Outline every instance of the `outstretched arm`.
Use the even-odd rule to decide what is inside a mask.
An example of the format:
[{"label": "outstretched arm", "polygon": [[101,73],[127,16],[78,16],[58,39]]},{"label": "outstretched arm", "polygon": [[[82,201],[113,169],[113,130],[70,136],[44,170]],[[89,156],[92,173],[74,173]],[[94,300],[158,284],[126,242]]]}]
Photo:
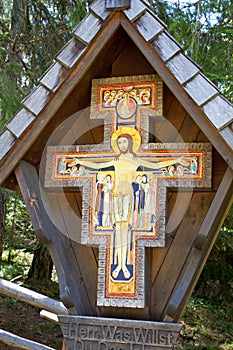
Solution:
[{"label": "outstretched arm", "polygon": [[79,164],[89,168],[97,170],[107,168],[114,165],[114,159],[112,160],[111,161],[98,163],[99,162],[94,163],[96,162],[89,162],[84,160],[78,159],[77,160],[77,164]]},{"label": "outstretched arm", "polygon": [[157,170],[167,166],[173,165],[178,163],[184,166],[186,166],[190,165],[190,163],[186,161],[181,158],[175,158],[170,160],[158,162],[151,162],[141,159],[139,159],[139,166],[143,166],[150,169]]}]

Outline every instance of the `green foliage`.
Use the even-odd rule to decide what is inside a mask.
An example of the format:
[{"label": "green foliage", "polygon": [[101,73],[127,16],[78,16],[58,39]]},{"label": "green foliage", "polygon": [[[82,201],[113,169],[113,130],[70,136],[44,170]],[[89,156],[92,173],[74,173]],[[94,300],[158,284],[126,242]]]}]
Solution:
[{"label": "green foliage", "polygon": [[233,303],[222,303],[224,302],[213,303],[203,299],[193,296],[190,301],[185,311],[182,319],[184,323],[184,327],[176,349],[185,350],[193,349],[200,350],[211,350],[216,349],[229,350],[233,348],[233,329],[232,327]]},{"label": "green foliage", "polygon": [[27,211],[26,206],[21,196],[16,193],[9,191],[6,205],[7,209],[6,219],[5,226],[5,230],[4,245],[5,249],[9,249],[10,245],[14,247],[14,249],[25,249],[25,246],[27,251],[32,251],[34,246],[35,240],[35,234]]},{"label": "green foliage", "polygon": [[37,84],[39,79],[48,67],[52,64],[54,57],[60,49],[71,37],[71,30],[86,15],[86,2],[81,0],[77,1],[67,0],[48,0],[41,1],[37,0],[21,1],[16,0],[10,1],[4,0],[0,5],[0,67],[0,128],[4,128],[6,122],[20,106],[20,102]]}]

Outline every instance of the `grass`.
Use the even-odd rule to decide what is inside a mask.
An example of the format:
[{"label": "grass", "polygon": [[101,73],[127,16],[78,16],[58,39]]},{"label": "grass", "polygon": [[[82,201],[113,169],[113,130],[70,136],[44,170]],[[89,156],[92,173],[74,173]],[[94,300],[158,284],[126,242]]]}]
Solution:
[{"label": "grass", "polygon": [[176,349],[189,350],[193,349],[198,350],[215,350],[219,349],[224,350],[229,350],[233,349],[233,307],[232,303],[223,301],[220,303],[212,303],[207,300],[193,296],[185,310],[182,320],[184,327],[181,333]]}]

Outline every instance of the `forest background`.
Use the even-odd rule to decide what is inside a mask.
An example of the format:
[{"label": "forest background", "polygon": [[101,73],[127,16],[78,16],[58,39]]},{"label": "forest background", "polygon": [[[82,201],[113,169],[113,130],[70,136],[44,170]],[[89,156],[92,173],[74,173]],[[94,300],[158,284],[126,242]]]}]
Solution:
[{"label": "forest background", "polygon": [[[90,4],[88,1],[76,0],[1,0],[0,5],[0,129],[4,129],[5,124],[19,108],[21,100],[30,93],[46,70],[52,63],[55,56],[70,37],[73,29],[85,15]],[[229,100],[233,102],[233,4],[231,0],[202,0],[187,2],[181,1],[149,0],[150,4],[155,13],[165,22],[170,33],[181,43],[186,54],[200,65],[204,73],[220,90]],[[222,349],[226,350],[233,349],[233,229],[233,208],[231,208],[208,260],[205,266],[182,320],[185,325],[177,349]],[[50,257],[46,249],[36,238],[22,198],[19,194],[0,187],[0,277],[22,284],[52,297],[58,297],[59,293],[56,281],[56,277]],[[61,341],[58,326],[36,321],[40,315],[12,299],[0,296],[2,315],[10,308],[9,314],[19,314],[19,320],[15,322],[7,322],[0,318],[0,327],[11,327],[5,330],[27,335],[27,325],[25,331],[22,324],[24,315],[34,326],[31,330],[36,341],[46,329],[51,330],[52,336],[43,337],[44,343],[59,348]]]}]

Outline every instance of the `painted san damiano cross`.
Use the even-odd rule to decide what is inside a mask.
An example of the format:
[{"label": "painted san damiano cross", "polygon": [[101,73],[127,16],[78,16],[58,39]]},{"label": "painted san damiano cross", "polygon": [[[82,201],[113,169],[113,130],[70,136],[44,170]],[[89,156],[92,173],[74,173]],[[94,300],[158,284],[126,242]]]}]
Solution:
[{"label": "painted san damiano cross", "polygon": [[104,133],[105,137],[103,145],[95,145],[90,152],[90,146],[62,146],[48,147],[45,184],[46,187],[81,187],[83,192],[81,243],[99,247],[99,257],[97,299],[97,305],[102,306],[135,307],[145,307],[145,283],[144,279],[145,257],[145,247],[165,247],[166,207],[166,192],[168,187],[209,187],[211,183],[211,148],[209,144],[165,144],[159,143],[149,144],[149,116],[162,116],[162,81],[155,75],[93,80],[92,94],[91,119],[104,119]]}]

